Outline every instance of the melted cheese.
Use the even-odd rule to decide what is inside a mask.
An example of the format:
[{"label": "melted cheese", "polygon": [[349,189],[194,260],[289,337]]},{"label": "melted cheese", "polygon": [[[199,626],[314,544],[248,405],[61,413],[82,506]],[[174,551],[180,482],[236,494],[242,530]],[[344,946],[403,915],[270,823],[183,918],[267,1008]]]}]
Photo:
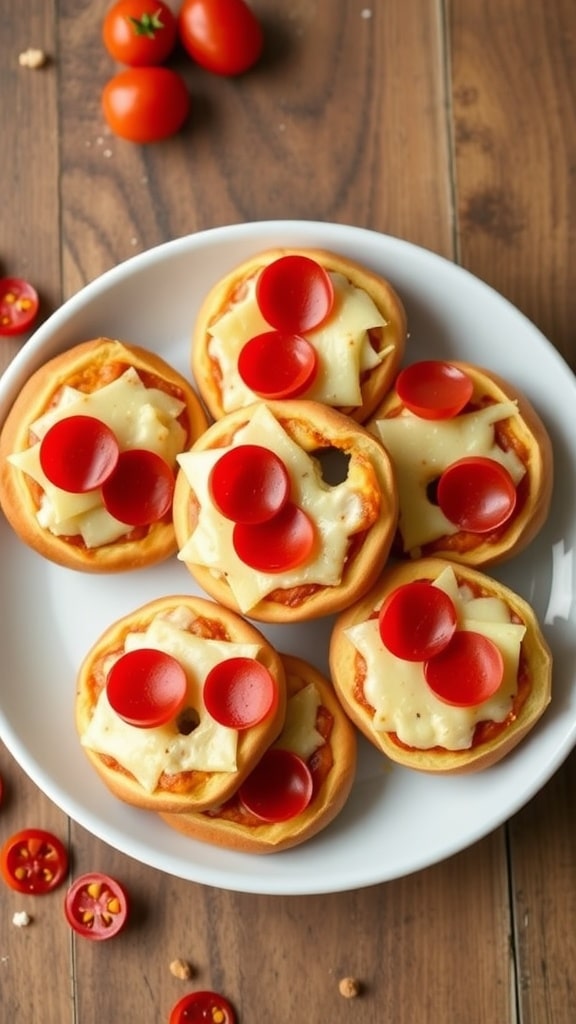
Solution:
[{"label": "melted cheese", "polygon": [[323,481],[317,461],[291,439],[266,406],[258,407],[250,422],[235,433],[234,444],[264,445],[278,454],[288,469],[292,486],[292,499],[304,509],[314,523],[318,538],[315,555],[305,564],[279,575],[247,569],[234,550],[232,536],[234,524],[219,513],[212,503],[209,493],[209,479],[212,468],[229,447],[196,452],[192,451],[178,456],[178,461],[200,505],[197,524],[191,536],[181,549],[178,556],[182,561],[206,567],[218,576],[225,576],[242,612],[247,612],[269,593],[280,585],[285,589],[303,584],[337,585],[341,579],[350,535],[366,526],[362,498],[349,479],[331,487]]},{"label": "melted cheese", "polygon": [[492,404],[480,410],[460,415],[451,419],[431,421],[422,419],[405,410],[397,416],[376,421],[377,433],[392,458],[396,472],[399,497],[399,529],[405,551],[411,551],[440,538],[458,532],[459,527],[446,518],[440,508],[429,500],[427,488],[448,466],[462,458],[470,455],[487,457],[498,462],[508,470],[516,485],[527,470],[513,450],[504,451],[495,440],[494,424],[518,414],[517,406],[513,401]]},{"label": "melted cheese", "polygon": [[185,669],[189,681],[185,707],[194,709],[199,717],[199,723],[187,736],[179,732],[176,719],[158,728],[140,728],[129,725],[118,716],[108,702],[105,688],[101,691],[88,727],[81,739],[82,745],[96,752],[113,757],[120,765],[132,774],[147,792],[153,793],[163,772],[172,775],[187,771],[235,772],[238,735],[236,730],[218,724],[207,712],[202,697],[203,682],[211,668],[225,659],[233,657],[258,658],[261,649],[258,645],[235,643],[199,637],[179,627],[177,619],[156,616],[145,631],[127,634],[124,647],[125,652],[143,648],[158,649],[175,657]]},{"label": "melted cheese", "polygon": [[507,604],[496,597],[472,598],[466,588],[459,588],[453,570],[449,567],[433,583],[450,595],[457,609],[458,627],[481,633],[489,637],[501,651],[504,663],[504,675],[500,687],[491,698],[479,705],[468,708],[454,707],[439,700],[426,685],[422,663],[407,662],[391,654],[381,641],[377,619],[370,619],[348,629],[346,635],[366,662],[365,697],[376,711],[372,723],[376,731],[395,732],[403,743],[418,749],[427,749],[438,746],[451,750],[468,749],[472,744],[475,725],[482,721],[503,722],[510,712],[517,687],[517,676],[521,644],[525,633],[525,626],[511,621]]},{"label": "melted cheese", "polygon": [[108,425],[115,435],[121,450],[142,448],[155,452],[172,466],[186,439],[185,431],[177,420],[185,404],[160,389],[145,387],[134,369],[129,367],[122,376],[92,393],[84,393],[69,387],[63,389],[59,402],[33,423],[30,428],[39,441],[22,452],[10,455],[9,461],[37,482],[42,489],[43,494],[37,518],[41,526],[60,536],[81,536],[87,547],[92,548],[111,542],[130,532],[132,527],[112,517],[103,506],[100,488],[84,494],[69,493],[53,485],[44,474],[40,464],[40,442],[50,428],[61,419],[78,415],[92,416]]},{"label": "melted cheese", "polygon": [[296,754],[306,761],[325,741],[316,728],[317,711],[320,705],[320,696],[314,684],[310,683],[288,699],[285,722],[281,735],[274,745],[292,752]]},{"label": "melted cheese", "polygon": [[[360,374],[372,369],[384,360],[390,349],[376,352],[370,343],[368,332],[371,328],[384,327],[386,323],[369,295],[351,284],[342,274],[330,273],[335,293],[334,307],[329,318],[319,327],[306,333],[306,338],[312,343],[318,354],[319,369],[314,383],[306,393],[306,397],[329,405],[347,407],[361,405]],[[243,345],[252,338],[271,329],[260,312],[255,297],[256,277],[246,283],[245,295],[208,329],[211,336],[208,349],[210,356],[219,363],[222,377],[222,403],[225,413],[250,404],[258,397],[244,383],[238,372],[238,358]]]}]

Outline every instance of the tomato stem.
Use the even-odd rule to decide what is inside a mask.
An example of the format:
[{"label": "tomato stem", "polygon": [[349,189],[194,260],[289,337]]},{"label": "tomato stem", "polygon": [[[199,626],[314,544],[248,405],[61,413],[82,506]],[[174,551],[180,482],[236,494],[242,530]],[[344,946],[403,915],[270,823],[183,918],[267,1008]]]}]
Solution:
[{"label": "tomato stem", "polygon": [[153,13],[143,13],[140,18],[129,16],[127,20],[131,23],[136,35],[139,36],[145,36],[151,39],[155,38],[156,31],[165,27],[160,17],[161,13],[160,9]]}]

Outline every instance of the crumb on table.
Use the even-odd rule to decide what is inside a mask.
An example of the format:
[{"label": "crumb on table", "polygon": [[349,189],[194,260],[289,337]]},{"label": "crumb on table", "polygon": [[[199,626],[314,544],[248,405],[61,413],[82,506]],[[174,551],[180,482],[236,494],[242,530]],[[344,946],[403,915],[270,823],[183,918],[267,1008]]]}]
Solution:
[{"label": "crumb on table", "polygon": [[346,998],[353,998],[357,996],[361,993],[361,985],[358,979],[353,977],[348,976],[341,979],[339,983],[339,988],[340,994]]},{"label": "crumb on table", "polygon": [[15,926],[20,928],[25,927],[29,925],[31,921],[30,917],[26,911],[16,911],[13,915],[12,922]]},{"label": "crumb on table", "polygon": [[172,975],[182,980],[189,980],[192,976],[192,969],[190,963],[181,958],[177,958],[172,960],[169,966],[170,971]]},{"label": "crumb on table", "polygon": [[36,48],[28,48],[28,49],[20,53],[18,59],[20,66],[35,69],[39,68],[45,65],[47,61],[47,55],[42,49]]}]

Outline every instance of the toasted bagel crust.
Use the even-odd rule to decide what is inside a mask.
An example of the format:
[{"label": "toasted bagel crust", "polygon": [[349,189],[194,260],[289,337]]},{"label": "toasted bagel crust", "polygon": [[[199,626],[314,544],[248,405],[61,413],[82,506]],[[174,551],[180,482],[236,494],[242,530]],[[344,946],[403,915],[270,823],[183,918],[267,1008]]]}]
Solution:
[{"label": "toasted bagel crust", "polygon": [[[521,481],[523,500],[508,522],[488,534],[457,533],[445,536],[414,550],[403,552],[405,557],[418,558],[427,556],[451,559],[478,568],[488,567],[505,561],[523,551],[539,532],[548,516],[553,486],[553,452],[550,438],[544,424],[528,398],[514,386],[490,370],[457,360],[450,360],[451,365],[459,368],[472,379],[474,387],[471,401],[475,405],[513,401],[517,404],[519,414],[506,420],[506,430],[509,441],[526,467],[526,482]],[[375,412],[367,426],[378,435],[377,421],[396,415],[402,404],[395,391],[391,391]],[[398,554],[402,554],[402,543],[398,547]]]},{"label": "toasted bagel crust", "polygon": [[258,630],[228,609],[219,607],[213,602],[191,595],[174,595],[149,602],[111,625],[100,637],[85,657],[78,674],[75,713],[76,728],[81,737],[85,734],[98,697],[106,682],[105,665],[110,655],[123,649],[124,639],[128,633],[145,630],[155,616],[168,614],[182,605],[195,616],[190,630],[196,635],[238,643],[257,644],[261,647],[259,661],[267,667],[277,684],[278,700],[273,713],[255,727],[238,731],[237,770],[233,772],[188,771],[169,776],[162,776],[156,789],[151,794],[143,788],[133,775],[97,752],[86,747],[82,748],[105,784],[116,797],[135,806],[156,811],[177,812],[203,809],[227,798],[238,786],[280,731],[284,722],[286,702],[286,683],[283,663],[278,653]]},{"label": "toasted bagel crust", "polygon": [[[301,659],[283,655],[289,698],[311,682],[320,693],[321,704],[332,716],[332,727],[328,738],[332,759],[332,764],[309,806],[295,818],[283,822],[271,823],[264,822],[248,824],[242,820],[229,819],[218,815],[218,808],[209,813],[161,814],[162,818],[172,827],[194,839],[239,851],[253,853],[273,853],[298,845],[315,835],[333,821],[344,805],[351,790],[355,774],[357,746],[355,730],[335,696],[331,684],[320,672]],[[276,745],[282,746],[281,734]]]},{"label": "toasted bagel crust", "polygon": [[93,391],[107,382],[107,368],[120,364],[133,367],[157,378],[160,386],[162,381],[185,403],[188,420],[188,445],[206,429],[207,419],[200,402],[190,383],[160,357],[137,346],[106,338],[98,338],[80,344],[56,356],[36,371],[25,384],[8,414],[0,435],[0,504],[9,522],[21,540],[47,559],[72,569],[88,572],[115,572],[136,569],[162,561],[176,551],[176,541],[170,516],[149,526],[144,534],[140,531],[135,538],[128,537],[89,550],[81,541],[55,535],[38,524],[36,516],[38,508],[30,482],[24,473],[7,461],[7,456],[27,449],[30,445],[29,426],[49,408],[56,394],[64,385],[78,383],[80,390]]},{"label": "toasted bagel crust", "polygon": [[[396,529],[397,515],[397,491],[391,462],[385,450],[375,437],[350,418],[319,403],[295,401],[265,403],[290,437],[308,452],[333,448],[350,458],[349,473],[354,473],[366,502],[379,510],[372,525],[352,544],[339,585],[283,589],[281,573],[274,593],[260,600],[249,612],[250,617],[264,622],[295,622],[330,614],[347,606],[370,587],[386,561]],[[232,413],[213,424],[195,443],[193,451],[202,451],[230,444],[238,430],[249,422],[257,405]],[[176,480],[173,511],[174,524],[179,548],[183,548],[194,528],[194,494],[186,477],[181,469]],[[237,611],[238,605],[224,574],[227,566],[222,566],[223,576],[218,576],[202,565],[186,563],[190,572],[205,591],[218,602]]]},{"label": "toasted bagel crust", "polygon": [[399,296],[388,281],[371,270],[344,256],[323,250],[311,248],[300,249],[277,248],[262,252],[245,261],[223,277],[208,293],[199,311],[194,330],[191,356],[192,368],[199,390],[212,416],[217,419],[225,415],[220,384],[220,370],[208,351],[210,326],[229,308],[244,282],[256,276],[265,266],[286,255],[304,255],[316,261],[326,270],[339,273],[355,286],[368,294],[387,323],[380,331],[378,350],[390,347],[390,352],[380,364],[364,376],[361,382],[362,404],[354,408],[345,407],[339,409],[359,422],[363,422],[368,418],[392,385],[402,359],[406,342],[406,314]]},{"label": "toasted bagel crust", "polygon": [[[496,763],[509,753],[530,731],[544,712],[551,699],[552,656],[532,608],[525,600],[499,582],[474,569],[443,559],[430,558],[395,565],[387,568],[375,587],[356,604],[342,613],[335,622],[330,644],[330,665],[333,683],[339,697],[349,716],[372,744],[385,753],[392,761],[420,771],[446,774],[478,771]],[[528,678],[528,692],[516,716],[487,741],[471,745],[470,749],[453,751],[437,747],[427,750],[420,750],[398,744],[392,734],[375,730],[372,725],[373,710],[358,699],[357,687],[362,686],[365,661],[345,634],[347,629],[370,618],[381,606],[386,596],[398,587],[416,580],[435,580],[447,566],[452,566],[459,584],[468,582],[476,590],[488,596],[495,596],[505,601],[514,616],[527,627],[521,648],[523,662]]]}]

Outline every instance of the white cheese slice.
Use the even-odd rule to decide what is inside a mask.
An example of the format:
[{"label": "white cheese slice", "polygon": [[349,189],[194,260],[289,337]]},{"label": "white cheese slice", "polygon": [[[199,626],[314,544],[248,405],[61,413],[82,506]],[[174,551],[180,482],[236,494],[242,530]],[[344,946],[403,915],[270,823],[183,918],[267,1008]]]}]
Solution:
[{"label": "white cheese slice", "polygon": [[318,536],[317,555],[304,564],[279,575],[248,569],[236,553],[232,542],[233,523],[218,512],[209,497],[209,480],[211,469],[229,447],[200,452],[191,451],[178,456],[178,461],[200,504],[197,525],[177,556],[183,561],[207,567],[220,577],[224,575],[243,613],[247,612],[269,593],[281,584],[284,589],[303,584],[337,585],[341,579],[350,536],[364,525],[362,498],[347,479],[332,487],[324,483],[316,460],[293,441],[265,405],[260,405],[248,424],[236,433],[233,445],[246,444],[264,445],[278,454],[288,469],[292,484],[291,498],[304,509],[313,521]]},{"label": "white cheese slice", "polygon": [[325,741],[316,728],[316,721],[318,709],[320,705],[320,696],[314,684],[310,683],[288,699],[285,722],[281,735],[274,745],[287,750],[296,754],[306,761]]},{"label": "white cheese slice", "polygon": [[469,456],[481,456],[495,460],[507,469],[516,485],[527,471],[523,463],[512,449],[506,451],[499,446],[495,438],[494,424],[518,414],[517,404],[513,402],[493,403],[480,410],[460,415],[451,419],[431,421],[422,419],[405,410],[397,416],[377,421],[376,427],[377,433],[392,458],[396,472],[400,505],[399,527],[405,552],[410,551],[442,537],[456,533],[458,529],[428,497],[427,488],[449,466],[460,459]]},{"label": "white cheese slice", "polygon": [[233,657],[259,658],[260,645],[238,643],[202,638],[180,628],[173,619],[157,616],[145,631],[127,634],[124,647],[125,652],[143,648],[158,649],[175,657],[183,666],[188,677],[187,707],[193,708],[199,717],[199,723],[187,736],[179,733],[176,719],[159,728],[137,728],[123,721],[110,706],[104,688],[101,692],[88,727],[81,739],[82,744],[95,752],[113,757],[120,765],[132,774],[147,792],[153,793],[163,772],[172,775],[187,771],[232,772],[236,769],[238,732],[217,723],[207,712],[202,695],[204,681],[211,668],[225,659]]},{"label": "white cheese slice", "polygon": [[[346,407],[361,405],[360,375],[383,361],[391,349],[376,352],[370,343],[368,332],[371,328],[383,327],[387,324],[369,295],[353,285],[341,274],[330,273],[335,293],[334,307],[326,322],[305,335],[317,351],[319,364],[317,377],[305,396],[329,405]],[[260,312],[255,297],[256,277],[247,283],[242,297],[208,329],[211,336],[208,348],[209,353],[220,365],[222,377],[222,404],[226,412],[251,404],[258,397],[244,383],[238,372],[238,356],[244,344],[252,338],[271,329]]]},{"label": "white cheese slice", "polygon": [[449,568],[434,584],[454,598],[458,616],[458,627],[481,633],[489,637],[502,653],[504,665],[503,680],[497,692],[482,704],[467,708],[454,707],[439,700],[431,691],[425,681],[422,662],[406,662],[390,653],[380,638],[377,619],[370,619],[347,629],[346,636],[366,661],[365,697],[375,710],[373,726],[376,731],[395,732],[402,742],[417,749],[428,749],[437,745],[449,750],[468,749],[472,744],[475,725],[482,721],[503,722],[510,712],[517,689],[517,675],[521,645],[525,632],[525,626],[511,621],[506,603],[497,598],[469,598],[465,590],[458,588],[453,570]]}]

